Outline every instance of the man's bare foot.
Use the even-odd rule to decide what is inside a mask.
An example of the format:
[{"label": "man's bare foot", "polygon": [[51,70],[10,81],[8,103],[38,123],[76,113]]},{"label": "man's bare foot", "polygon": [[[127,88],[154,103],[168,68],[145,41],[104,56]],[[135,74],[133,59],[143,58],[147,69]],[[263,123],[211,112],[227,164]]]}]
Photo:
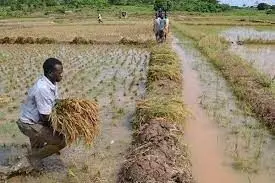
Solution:
[{"label": "man's bare foot", "polygon": [[19,162],[18,162],[10,168],[9,173],[10,174],[16,174],[25,173],[29,173],[34,169],[32,165],[27,157],[24,157],[20,159]]},{"label": "man's bare foot", "polygon": [[9,170],[10,170],[9,167],[5,166],[0,166],[0,181],[2,181],[6,180],[9,176],[10,175]]}]

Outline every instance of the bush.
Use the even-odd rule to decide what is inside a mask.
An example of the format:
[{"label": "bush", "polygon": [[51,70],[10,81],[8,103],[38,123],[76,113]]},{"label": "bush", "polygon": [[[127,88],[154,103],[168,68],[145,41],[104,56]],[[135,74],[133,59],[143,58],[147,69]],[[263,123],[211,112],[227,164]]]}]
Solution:
[{"label": "bush", "polygon": [[46,6],[55,6],[59,5],[59,2],[55,0],[47,0],[46,2]]},{"label": "bush", "polygon": [[215,3],[215,1],[212,2],[200,0],[184,0],[177,3],[175,3],[174,9],[182,11],[182,10],[190,12],[216,12],[225,11],[225,10],[230,8],[230,6],[228,5],[221,5],[217,3]]},{"label": "bush", "polygon": [[275,14],[275,9],[270,9],[266,11],[266,14]]},{"label": "bush", "polygon": [[271,8],[272,7],[268,4],[264,3],[259,3],[257,7],[258,10],[266,10]]},{"label": "bush", "polygon": [[154,10],[156,11],[160,9],[165,10],[163,11],[167,11],[171,10],[172,6],[172,2],[169,0],[156,0],[154,4]]},{"label": "bush", "polygon": [[231,10],[231,6],[227,4],[221,4],[220,7],[222,11],[226,11]]}]

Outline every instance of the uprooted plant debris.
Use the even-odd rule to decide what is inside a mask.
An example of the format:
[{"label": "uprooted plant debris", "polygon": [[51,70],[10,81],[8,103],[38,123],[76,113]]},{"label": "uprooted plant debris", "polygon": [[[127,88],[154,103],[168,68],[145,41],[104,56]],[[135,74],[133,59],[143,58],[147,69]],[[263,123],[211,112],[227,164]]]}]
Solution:
[{"label": "uprooted plant debris", "polygon": [[179,140],[178,136],[182,135],[180,130],[176,125],[169,122],[162,118],[156,118],[147,123],[140,127],[140,128],[136,134],[136,136],[133,148],[122,168],[119,175],[118,182],[121,183],[156,183],[154,182],[163,183],[173,182],[178,183],[194,183],[190,168],[190,163],[187,157],[186,148]]}]

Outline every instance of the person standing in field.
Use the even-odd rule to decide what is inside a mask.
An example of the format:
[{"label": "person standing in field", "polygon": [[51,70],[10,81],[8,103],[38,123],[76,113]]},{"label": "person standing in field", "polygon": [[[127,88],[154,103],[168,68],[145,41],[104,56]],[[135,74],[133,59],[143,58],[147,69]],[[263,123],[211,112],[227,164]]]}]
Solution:
[{"label": "person standing in field", "polygon": [[163,14],[161,14],[159,21],[159,33],[158,34],[160,42],[164,42],[163,41],[165,37],[165,29],[164,31],[166,24]]},{"label": "person standing in field", "polygon": [[155,34],[156,41],[158,41],[159,35],[158,37],[159,31],[159,26],[160,18],[158,16],[158,12],[157,14],[156,12],[153,26],[153,30]]},{"label": "person standing in field", "polygon": [[53,131],[50,120],[50,115],[57,101],[59,100],[58,93],[57,83],[61,81],[62,77],[63,67],[61,61],[54,58],[50,58],[45,61],[43,65],[44,75],[36,81],[34,85],[28,92],[27,98],[22,106],[19,120],[17,122],[18,127],[23,134],[29,137],[30,142],[31,146],[31,152],[26,156],[21,159],[16,165],[12,166],[10,172],[11,174],[15,172],[17,173],[28,172],[32,171],[38,164],[41,160],[45,158],[54,154],[59,154],[59,151],[65,147],[66,145],[64,136]]},{"label": "person standing in field", "polygon": [[99,14],[98,17],[98,23],[103,23],[101,14]]}]

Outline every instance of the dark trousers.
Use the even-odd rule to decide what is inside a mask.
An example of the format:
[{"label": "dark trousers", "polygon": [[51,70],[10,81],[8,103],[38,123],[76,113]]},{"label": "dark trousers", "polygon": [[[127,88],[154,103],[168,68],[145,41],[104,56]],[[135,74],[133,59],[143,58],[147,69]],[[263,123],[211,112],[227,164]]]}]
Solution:
[{"label": "dark trousers", "polygon": [[57,153],[66,146],[65,139],[63,135],[57,133],[54,133],[53,129],[50,127],[44,126],[40,124],[28,124],[24,123],[19,120],[18,122],[17,120],[17,124],[21,132],[25,135],[29,137],[32,149],[30,154],[28,156],[31,162],[36,162],[41,160],[42,159]]}]

